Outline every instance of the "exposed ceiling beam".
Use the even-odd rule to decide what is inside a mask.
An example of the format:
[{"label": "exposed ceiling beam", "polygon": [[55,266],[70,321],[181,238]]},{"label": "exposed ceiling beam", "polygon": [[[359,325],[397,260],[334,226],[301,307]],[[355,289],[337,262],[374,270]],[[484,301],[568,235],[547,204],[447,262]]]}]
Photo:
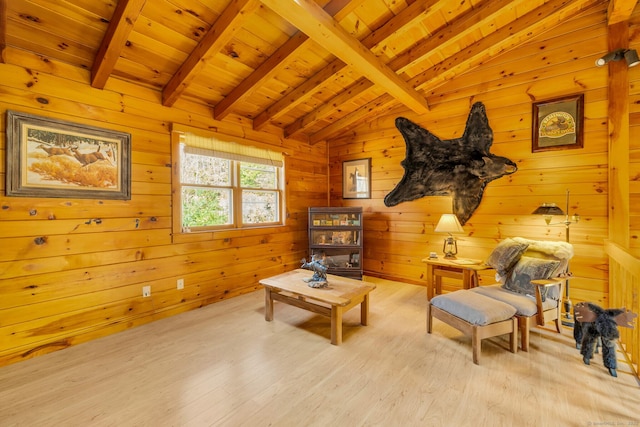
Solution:
[{"label": "exposed ceiling beam", "polygon": [[434,89],[455,77],[513,48],[550,29],[562,24],[565,20],[579,13],[600,2],[600,0],[551,0],[532,11],[513,21],[507,26],[500,29],[427,70],[417,75],[410,80],[411,84],[426,91]]},{"label": "exposed ceiling beam", "polygon": [[305,45],[309,40],[305,34],[298,32],[276,51],[253,72],[238,85],[223,99],[214,107],[214,118],[217,120],[223,120],[232,110],[235,105],[243,99],[248,96],[262,83],[270,79],[280,71],[280,65],[297,52],[299,48]]},{"label": "exposed ceiling beam", "polygon": [[[258,115],[254,120],[254,128],[259,129],[269,121],[278,117],[306,100],[314,93],[314,89],[339,72],[347,65],[339,59],[335,60],[273,105]],[[420,0],[415,2],[391,19],[381,27],[375,30],[363,39],[361,43],[367,48],[371,49],[385,40],[400,28],[415,20],[423,19],[423,14],[428,10],[438,4],[438,0]],[[302,118],[293,123],[285,133],[291,136],[325,115],[314,114],[315,110],[306,117]],[[326,105],[334,105],[328,110],[332,110],[342,102],[338,99],[333,99],[330,103],[326,103],[322,109],[327,111]],[[373,87],[369,80],[367,87]]]},{"label": "exposed ceiling beam", "polygon": [[511,10],[517,7],[517,1],[509,0],[484,0],[473,8],[459,16],[448,25],[440,28],[430,37],[421,41],[392,60],[388,65],[400,75],[409,67],[424,57],[442,48],[468,36],[479,29],[484,33],[488,31],[486,28],[487,22],[501,14],[504,16],[505,10]]},{"label": "exposed ceiling beam", "polygon": [[[214,118],[220,120],[224,119],[232,110],[235,105],[250,94],[264,82],[270,79],[281,70],[288,60],[303,48],[311,41],[304,33],[298,32],[278,49],[265,61],[237,86],[221,101],[214,108]],[[359,5],[360,1],[338,0],[333,0],[323,9],[337,20],[341,19]]]},{"label": "exposed ceiling beam", "polygon": [[637,0],[610,0],[609,4],[608,13],[608,25],[610,25],[621,22],[629,20],[631,14],[636,6]]},{"label": "exposed ceiling beam", "polygon": [[[402,70],[426,55],[460,39],[483,25],[484,21],[499,13],[504,9],[515,7],[513,0],[485,0],[449,24],[441,28],[425,40],[421,41],[412,48],[405,51],[387,64],[392,69],[399,74]],[[285,128],[285,136],[290,136],[303,131],[318,121],[330,114],[344,102],[354,99],[374,87],[374,86],[362,79],[327,102]],[[397,27],[392,19],[382,29]],[[416,13],[410,8],[404,9],[415,17]],[[421,9],[427,10],[430,5],[424,4]],[[362,43],[369,46],[367,37]],[[408,24],[401,21],[400,26]],[[395,18],[401,18],[400,14]]]},{"label": "exposed ceiling beam", "polygon": [[367,104],[350,113],[346,116],[336,121],[325,127],[320,131],[314,134],[309,137],[309,144],[314,144],[327,139],[332,136],[342,134],[358,126],[368,118],[378,116],[382,110],[387,110],[398,105],[397,100],[388,94],[384,94]]},{"label": "exposed ceiling beam", "polygon": [[99,49],[96,55],[91,72],[91,86],[98,88],[103,89],[117,62],[132,30],[147,0],[119,0]]},{"label": "exposed ceiling beam", "polygon": [[383,88],[396,99],[417,113],[423,114],[428,112],[428,104],[425,98],[386,65],[367,48],[354,38],[320,7],[312,0],[260,0],[267,6],[319,44],[370,80]]},{"label": "exposed ceiling beam", "polygon": [[254,129],[259,130],[263,128],[269,121],[282,115],[294,108],[299,104],[307,99],[314,94],[314,89],[330,78],[346,66],[341,60],[337,59],[324,68],[310,78],[306,80],[300,85],[258,115],[254,120],[253,125]]},{"label": "exposed ceiling beam", "polygon": [[366,79],[362,78],[351,85],[328,101],[319,106],[309,113],[284,128],[284,133],[285,137],[289,137],[303,131],[319,121],[333,114],[341,112],[341,106],[351,101],[370,89],[375,88],[375,85]]},{"label": "exposed ceiling beam", "polygon": [[216,55],[241,27],[249,16],[258,8],[260,4],[258,0],[232,0],[209,30],[163,89],[163,98],[162,102],[164,106],[172,106],[181,95],[197,74],[205,65],[210,58]]},{"label": "exposed ceiling beam", "polygon": [[[410,82],[413,86],[419,86],[425,90],[433,90],[453,78],[488,60],[501,54],[562,23],[570,17],[585,10],[599,2],[599,0],[576,0],[567,3],[566,0],[552,0],[547,3],[533,10],[493,33],[463,50],[457,55],[446,59],[414,77]],[[345,132],[352,128],[353,123],[363,123],[364,111],[368,111],[367,117],[372,118],[379,116],[381,112],[390,109],[384,98],[379,98],[342,118],[309,137],[310,143],[314,143],[342,134],[341,127]]]}]

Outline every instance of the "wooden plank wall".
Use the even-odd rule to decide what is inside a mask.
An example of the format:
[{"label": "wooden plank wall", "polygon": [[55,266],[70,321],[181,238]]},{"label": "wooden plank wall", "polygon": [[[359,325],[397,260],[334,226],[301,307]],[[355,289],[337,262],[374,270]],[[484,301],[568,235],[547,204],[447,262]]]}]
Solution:
[{"label": "wooden plank wall", "polygon": [[[8,64],[0,64],[0,188],[5,189],[5,111],[11,109],[133,133],[132,201],[8,198],[0,195],[0,366],[109,334],[258,288],[256,277],[293,268],[306,253],[306,207],[327,205],[327,149],[325,143],[311,146],[252,131],[239,117],[235,125],[213,121],[210,109],[181,99],[173,108],[162,108],[157,90],[132,87],[111,78],[104,91],[89,87],[89,72],[6,48],[2,56]],[[541,203],[552,201],[564,206],[565,189],[571,190],[571,213],[578,212],[582,220],[571,227],[571,239],[577,253],[571,265],[573,273],[571,296],[574,303],[585,300],[609,305],[608,263],[603,244],[608,232],[607,211],[607,69],[594,67],[594,60],[607,52],[606,5],[601,5],[569,21],[513,52],[509,52],[446,84],[429,95],[430,113],[421,117],[406,111],[395,111],[329,143],[329,193],[331,206],[364,206],[364,273],[424,285],[426,269],[421,260],[430,251],[441,251],[443,236],[432,231],[440,215],[451,210],[450,197],[429,197],[387,208],[382,200],[401,178],[405,146],[393,120],[402,114],[444,139],[460,137],[472,102],[484,102],[494,134],[493,152],[516,161],[519,171],[488,184],[482,203],[465,227],[465,234],[458,239],[461,257],[485,258],[498,241],[509,236],[564,240],[563,226],[548,226],[530,213]],[[286,153],[288,225],[284,228],[220,233],[187,242],[171,243],[170,143],[169,126],[173,122],[270,144]],[[585,93],[585,148],[555,152],[531,153],[531,102],[575,93]],[[640,137],[640,66],[630,70],[630,251],[640,254]],[[368,200],[344,200],[341,196],[342,161],[370,157],[373,165],[372,198]],[[631,48],[640,48],[637,13],[631,19]],[[141,298],[142,284],[152,284],[152,298]],[[176,278],[185,278],[185,290],[176,290]],[[483,284],[494,281],[490,274],[481,276]]]},{"label": "wooden plank wall", "polygon": [[[629,69],[629,120],[630,124],[629,139],[629,171],[630,177],[629,188],[630,198],[629,202],[630,218],[629,251],[637,257],[640,257],[640,71],[639,66]],[[629,22],[630,48],[634,48],[640,52],[640,7],[637,6]]]},{"label": "wooden plank wall", "polygon": [[[565,193],[568,188],[571,194],[570,214],[579,213],[582,220],[569,228],[576,255],[570,265],[575,278],[571,283],[571,299],[575,302],[586,300],[608,305],[608,265],[603,243],[608,233],[607,210],[608,175],[607,168],[607,67],[597,68],[594,61],[607,52],[606,3],[566,22],[514,51],[506,53],[435,90],[428,99],[431,107],[430,114],[418,116],[408,111],[393,111],[367,126],[358,128],[348,136],[329,141],[331,204],[338,206],[364,205],[364,274],[395,278],[418,284],[424,284],[427,269],[421,261],[431,251],[441,252],[444,236],[433,231],[441,214],[451,212],[451,197],[428,197],[387,208],[382,201],[404,174],[400,163],[405,157],[405,144],[394,124],[395,117],[405,116],[443,139],[457,138],[462,135],[471,105],[478,100],[484,103],[494,135],[492,152],[515,161],[519,169],[516,173],[491,182],[486,188],[482,203],[464,227],[465,233],[459,239],[459,256],[483,260],[502,238],[514,236],[536,239],[565,240],[564,225],[547,226],[542,219],[531,214],[542,202],[556,202],[565,210]],[[582,92],[585,97],[585,141],[583,149],[531,153],[532,102],[544,100]],[[343,200],[341,196],[341,161],[372,157],[372,198],[368,200]],[[494,282],[493,275],[484,275],[481,279],[485,284]],[[639,78],[640,69],[632,69],[631,79]]]},{"label": "wooden plank wall", "polygon": [[[628,189],[629,221],[628,247],[621,246],[612,241],[607,242],[606,248],[610,258],[610,275],[611,291],[610,298],[611,306],[617,308],[624,307],[640,315],[640,160],[640,71],[636,67],[630,69],[628,74],[629,84],[629,152],[627,157],[628,161],[629,182]],[[636,376],[640,377],[640,323],[637,318],[634,328],[619,328],[622,347],[635,370]],[[629,22],[629,48],[640,49],[640,8],[636,7]],[[624,160],[610,156],[611,166],[617,167],[619,162]]]},{"label": "wooden plank wall", "polygon": [[[211,110],[199,104],[179,100],[173,108],[161,107],[159,91],[133,87],[111,78],[104,91],[89,87],[89,72],[6,48],[4,55],[8,64],[0,64],[0,274],[0,366],[75,344],[257,289],[259,278],[295,268],[307,252],[307,208],[309,204],[327,206],[327,149],[324,143],[313,146],[254,131],[239,118],[237,125],[213,121]],[[171,243],[171,186],[170,127],[173,122],[226,134],[241,142],[243,137],[265,144],[286,154],[287,209],[286,227],[189,235],[179,243]],[[132,134],[132,199],[128,201],[4,197],[6,113],[9,109],[127,132]],[[151,285],[151,298],[142,298],[142,285]],[[184,290],[177,290],[176,281],[179,277],[185,280]]]}]

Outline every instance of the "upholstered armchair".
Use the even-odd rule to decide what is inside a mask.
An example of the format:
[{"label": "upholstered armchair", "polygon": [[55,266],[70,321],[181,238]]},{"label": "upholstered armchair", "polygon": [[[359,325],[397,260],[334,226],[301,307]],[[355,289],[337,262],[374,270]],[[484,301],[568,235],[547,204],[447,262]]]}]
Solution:
[{"label": "upholstered armchair", "polygon": [[502,240],[489,256],[486,263],[495,269],[498,284],[477,287],[470,290],[506,303],[516,308],[516,315],[521,336],[521,349],[528,352],[530,330],[534,319],[537,325],[542,326],[554,320],[557,333],[561,333],[561,312],[563,291],[568,275],[568,264],[574,253],[572,245],[566,242],[529,240],[523,238],[515,237]]}]

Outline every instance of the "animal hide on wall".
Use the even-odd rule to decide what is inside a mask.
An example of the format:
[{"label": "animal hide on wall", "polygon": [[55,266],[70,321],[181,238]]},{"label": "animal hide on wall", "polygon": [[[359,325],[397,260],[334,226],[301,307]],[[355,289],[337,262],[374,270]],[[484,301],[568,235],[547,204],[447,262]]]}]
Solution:
[{"label": "animal hide on wall", "polygon": [[385,197],[384,202],[388,207],[427,196],[451,195],[453,199],[453,210],[461,224],[465,224],[480,204],[485,186],[490,182],[507,174],[513,173],[518,169],[514,162],[504,157],[497,156],[489,152],[493,139],[493,134],[488,122],[484,105],[478,101],[472,106],[462,137],[443,141],[433,134],[407,119],[402,117],[396,119],[396,126],[404,137],[406,145],[406,155],[401,164],[405,170],[404,176],[394,189]]}]

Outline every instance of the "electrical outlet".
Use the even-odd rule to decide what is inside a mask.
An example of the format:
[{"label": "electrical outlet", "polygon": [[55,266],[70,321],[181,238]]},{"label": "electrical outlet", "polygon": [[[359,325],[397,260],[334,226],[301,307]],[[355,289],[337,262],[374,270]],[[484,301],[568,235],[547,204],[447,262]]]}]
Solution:
[{"label": "electrical outlet", "polygon": [[180,278],[181,279],[177,279],[177,290],[184,289],[184,279]]},{"label": "electrical outlet", "polygon": [[151,294],[151,286],[149,285],[145,286],[143,286],[142,291],[143,298],[144,297],[149,297]]}]

